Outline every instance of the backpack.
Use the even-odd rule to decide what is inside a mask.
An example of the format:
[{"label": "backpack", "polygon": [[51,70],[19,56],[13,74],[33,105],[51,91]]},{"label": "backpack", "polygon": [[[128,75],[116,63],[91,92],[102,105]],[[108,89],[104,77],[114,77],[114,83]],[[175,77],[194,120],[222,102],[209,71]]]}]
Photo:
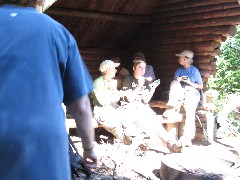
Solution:
[{"label": "backpack", "polygon": [[75,177],[79,177],[79,174],[76,172],[80,171],[86,174],[85,180],[90,180],[91,176],[91,174],[95,174],[91,170],[84,166],[84,165],[81,160],[82,160],[83,157],[78,153],[77,149],[74,144],[70,136],[71,135],[68,135],[69,147],[69,155],[71,170],[71,178],[74,180],[75,180]]}]

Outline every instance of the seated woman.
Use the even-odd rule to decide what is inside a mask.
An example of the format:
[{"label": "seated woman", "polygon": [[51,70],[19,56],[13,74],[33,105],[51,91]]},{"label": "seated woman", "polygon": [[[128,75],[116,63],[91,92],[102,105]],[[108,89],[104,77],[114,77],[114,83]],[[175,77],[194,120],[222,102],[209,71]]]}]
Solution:
[{"label": "seated woman", "polygon": [[196,129],[195,124],[195,117],[196,109],[198,105],[200,99],[200,95],[199,90],[203,89],[203,82],[199,71],[196,67],[192,65],[194,53],[188,50],[185,50],[178,54],[177,55],[179,64],[183,66],[183,67],[177,69],[173,80],[170,86],[169,99],[168,104],[171,108],[167,109],[163,114],[166,118],[173,118],[179,111],[184,99],[184,108],[186,112],[186,117],[183,136],[181,138],[182,143],[187,146],[191,145],[191,140],[194,138]]},{"label": "seated woman", "polygon": [[148,104],[154,92],[156,87],[160,84],[160,80],[157,80],[152,83],[145,78],[144,77],[146,65],[145,61],[141,59],[135,59],[133,62],[133,74],[124,77],[122,85],[122,91],[131,90],[130,92],[126,94],[125,99],[126,104],[125,107],[125,112],[128,116],[128,119],[131,118],[137,128],[139,129],[143,128],[148,136],[150,137],[155,146],[160,145],[167,145],[166,143],[170,141],[174,143],[174,137],[171,137],[162,125],[159,119],[157,119],[156,113],[150,108]]},{"label": "seated woman", "polygon": [[126,97],[127,102],[140,102],[144,104],[147,104],[150,100],[156,88],[160,83],[160,80],[154,81],[153,83],[146,78],[144,76],[147,64],[146,63],[143,59],[135,59],[133,62],[133,74],[128,76],[125,76],[122,83],[122,90],[126,91],[127,90],[132,90],[132,93],[128,93]]},{"label": "seated woman", "polygon": [[[152,66],[147,63],[145,70],[145,72],[143,76],[149,81],[152,82],[155,80],[156,80],[155,74]],[[139,51],[140,52],[136,52],[134,55],[134,59],[141,59],[145,61],[146,62],[147,62],[145,57],[144,53],[143,53]]]}]

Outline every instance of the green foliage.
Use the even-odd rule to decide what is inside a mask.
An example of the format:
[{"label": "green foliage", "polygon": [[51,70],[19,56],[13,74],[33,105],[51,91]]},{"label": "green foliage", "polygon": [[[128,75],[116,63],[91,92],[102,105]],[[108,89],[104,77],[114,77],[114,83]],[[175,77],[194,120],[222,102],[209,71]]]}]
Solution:
[{"label": "green foliage", "polygon": [[227,114],[227,118],[231,123],[238,133],[239,131],[240,133],[240,117],[239,112],[234,110],[235,109],[229,109],[226,107],[231,106],[232,101],[228,99],[231,95],[239,96],[240,94],[240,38],[240,27],[237,27],[237,33],[235,37],[229,38],[222,44],[221,49],[222,54],[220,56],[217,62],[216,61],[217,65],[216,73],[215,77],[210,78],[209,80],[209,84],[210,88],[216,90],[219,94],[219,96],[214,99],[213,102],[214,103],[216,107],[215,111],[215,115],[220,115]]},{"label": "green foliage", "polygon": [[217,62],[217,67],[216,74],[214,78],[210,78],[209,82],[210,88],[218,91],[219,92],[219,96],[215,99],[216,111],[218,112],[222,109],[222,105],[224,101],[228,95],[233,94],[239,95],[240,93],[240,72],[239,74],[240,68],[240,27],[237,27],[237,33],[235,37],[229,38],[228,38],[226,42],[222,44],[221,50],[222,54],[221,53],[220,57]]}]

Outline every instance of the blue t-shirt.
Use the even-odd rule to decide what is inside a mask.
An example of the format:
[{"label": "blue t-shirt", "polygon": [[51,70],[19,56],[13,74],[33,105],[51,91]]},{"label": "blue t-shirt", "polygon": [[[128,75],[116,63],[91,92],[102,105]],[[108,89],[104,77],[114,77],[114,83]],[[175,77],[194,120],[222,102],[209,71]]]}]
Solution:
[{"label": "blue t-shirt", "polygon": [[178,77],[184,76],[188,76],[190,78],[191,82],[201,84],[203,84],[202,78],[198,69],[194,66],[190,66],[189,68],[183,68],[185,67],[178,68],[175,74],[174,79],[176,79]]},{"label": "blue t-shirt", "polygon": [[34,8],[27,8],[11,6],[6,6],[0,7],[0,95],[0,179],[17,180],[70,180],[70,169],[68,153],[67,133],[65,126],[65,116],[62,107],[62,101],[67,105],[78,98],[89,94],[93,89],[92,80],[80,55],[75,40],[69,32],[61,25],[47,15],[38,13]]}]

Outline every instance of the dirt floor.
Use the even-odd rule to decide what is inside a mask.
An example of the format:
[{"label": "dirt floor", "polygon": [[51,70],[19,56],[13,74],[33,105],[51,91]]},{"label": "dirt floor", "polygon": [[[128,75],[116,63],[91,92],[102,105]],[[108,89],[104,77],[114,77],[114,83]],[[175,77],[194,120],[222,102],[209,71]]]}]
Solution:
[{"label": "dirt floor", "polygon": [[[99,163],[97,168],[93,170],[96,174],[91,175],[91,179],[96,180],[114,180],[112,179],[121,180],[157,180],[161,179],[159,174],[161,166],[161,160],[165,155],[170,153],[166,147],[159,147],[155,149],[150,149],[145,142],[140,146],[132,144],[133,145],[125,145],[121,143],[115,141],[113,136],[110,134],[102,133],[98,133],[98,135],[96,138],[97,143],[95,149],[98,155],[99,159]],[[185,147],[182,149],[182,153],[188,153],[197,152],[204,155],[204,154],[222,158],[231,161],[236,162],[240,162],[240,157],[239,153],[240,151],[239,138],[233,137],[225,137],[221,139],[218,139],[211,144],[207,146],[200,142],[193,142],[193,145],[189,147]],[[81,140],[73,135],[72,137],[74,142],[79,151],[82,155]],[[80,177],[76,177],[77,180],[85,179],[84,173],[79,172]]]}]

